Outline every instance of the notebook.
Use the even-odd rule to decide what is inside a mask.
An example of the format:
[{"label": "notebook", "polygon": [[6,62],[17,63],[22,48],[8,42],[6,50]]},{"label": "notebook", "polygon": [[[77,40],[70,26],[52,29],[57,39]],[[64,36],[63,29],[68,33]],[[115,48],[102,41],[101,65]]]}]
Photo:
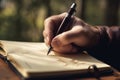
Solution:
[{"label": "notebook", "polygon": [[86,52],[73,54],[67,55],[69,54],[62,54],[56,53],[52,51],[51,51],[49,55],[47,55],[48,47],[49,46],[46,46],[44,42],[28,42],[12,41],[0,40],[0,53],[3,58],[4,56],[4,60],[5,60],[9,61],[12,65],[17,71],[19,73],[26,79],[29,78],[33,78],[37,77],[42,78],[50,77],[54,77],[58,76],[58,77],[67,75],[66,76],[78,74],[84,74],[88,73],[89,70],[91,65],[96,65],[99,71],[109,71],[111,70],[111,66],[107,64],[102,62],[91,56],[87,53]]}]

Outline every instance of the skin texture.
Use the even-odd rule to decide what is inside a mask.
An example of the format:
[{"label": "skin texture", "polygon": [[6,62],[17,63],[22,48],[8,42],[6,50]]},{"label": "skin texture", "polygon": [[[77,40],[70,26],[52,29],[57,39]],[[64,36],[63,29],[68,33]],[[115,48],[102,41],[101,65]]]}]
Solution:
[{"label": "skin texture", "polygon": [[54,51],[61,53],[74,53],[80,51],[84,50],[83,49],[91,47],[97,44],[99,40],[99,29],[96,27],[92,27],[94,26],[89,25],[80,19],[74,16],[73,16],[69,25],[69,29],[66,29],[66,31],[54,37],[54,33],[58,28],[63,19],[66,14],[67,13],[63,13],[59,15],[55,15],[50,17],[45,20],[44,25],[45,27],[43,32],[44,38],[44,40],[47,45],[51,45],[52,46]]}]

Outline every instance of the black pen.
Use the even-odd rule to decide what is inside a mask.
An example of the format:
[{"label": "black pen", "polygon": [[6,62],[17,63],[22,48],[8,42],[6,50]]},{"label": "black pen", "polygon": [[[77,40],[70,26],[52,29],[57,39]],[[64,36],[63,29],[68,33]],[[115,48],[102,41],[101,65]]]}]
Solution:
[{"label": "black pen", "polygon": [[[74,13],[76,10],[75,11],[76,5],[76,3],[72,3],[72,4],[66,15],[60,25],[55,35],[55,36],[65,31],[66,27],[67,28],[69,23],[71,19],[71,17]],[[48,51],[47,56],[49,54],[52,48],[51,44],[50,47]]]}]

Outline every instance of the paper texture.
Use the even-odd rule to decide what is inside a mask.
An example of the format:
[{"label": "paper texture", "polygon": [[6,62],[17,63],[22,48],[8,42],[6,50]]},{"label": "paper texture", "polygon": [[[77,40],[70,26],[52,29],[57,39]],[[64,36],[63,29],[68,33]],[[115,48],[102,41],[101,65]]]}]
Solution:
[{"label": "paper texture", "polygon": [[7,41],[1,41],[4,46],[4,48],[7,54],[8,58],[18,70],[21,73],[26,77],[28,77],[30,73],[31,74],[35,73],[38,74],[36,73],[42,74],[40,73],[44,73],[48,74],[47,73],[67,71],[74,71],[87,70],[90,65],[97,65],[97,67],[101,68],[105,68],[110,67],[109,65],[105,64],[102,62],[92,57],[87,54],[82,54],[84,53],[72,55],[55,55],[54,52],[52,52],[48,55],[47,56],[48,47],[43,43],[27,42],[23,42]]}]

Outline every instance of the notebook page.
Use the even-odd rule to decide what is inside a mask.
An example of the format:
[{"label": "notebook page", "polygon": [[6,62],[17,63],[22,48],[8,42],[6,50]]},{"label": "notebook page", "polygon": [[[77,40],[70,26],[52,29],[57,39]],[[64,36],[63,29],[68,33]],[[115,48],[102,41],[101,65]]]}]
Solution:
[{"label": "notebook page", "polygon": [[47,53],[48,47],[43,43],[36,43],[20,42],[12,42],[6,41],[8,42],[3,42],[5,46],[4,46],[8,54],[9,58],[10,61],[13,62],[13,63],[20,72],[25,74],[26,75],[25,73],[27,72],[28,73],[39,73],[37,72],[41,73],[50,72],[60,71],[75,70],[82,70],[89,69],[87,68],[91,65],[95,65],[93,64],[97,65],[97,67],[101,68],[106,67],[110,67],[109,65],[105,64],[100,61],[99,61],[96,59],[86,54],[72,55],[61,55],[63,56],[54,55],[54,52],[50,53],[50,55],[46,55]]}]

